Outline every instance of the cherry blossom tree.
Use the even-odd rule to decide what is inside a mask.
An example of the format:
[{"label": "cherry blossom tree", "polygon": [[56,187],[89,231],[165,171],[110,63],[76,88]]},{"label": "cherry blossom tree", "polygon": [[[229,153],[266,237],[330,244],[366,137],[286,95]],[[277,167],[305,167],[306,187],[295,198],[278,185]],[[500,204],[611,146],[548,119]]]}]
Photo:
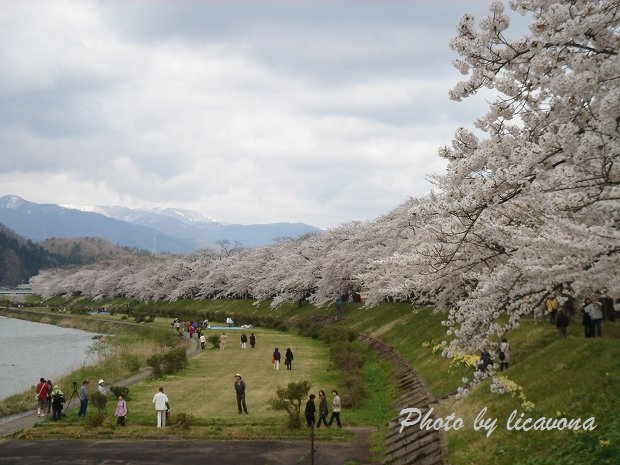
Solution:
[{"label": "cherry blossom tree", "polygon": [[490,15],[477,23],[470,14],[462,17],[450,46],[460,55],[454,65],[466,77],[449,92],[454,101],[467,99],[484,89],[495,96],[484,114],[468,128],[457,128],[451,145],[441,148],[438,154],[449,162],[446,172],[433,177],[434,189],[428,196],[413,198],[371,222],[345,224],[321,233],[277,242],[270,246],[251,249],[221,241],[218,252],[207,250],[184,256],[157,256],[122,264],[104,263],[73,270],[44,271],[31,282],[40,295],[122,295],[141,300],[192,298],[249,297],[258,301],[270,299],[274,305],[306,298],[318,305],[330,304],[343,294],[365,289],[369,306],[388,299],[430,304],[448,312],[445,323],[448,333],[445,354],[480,349],[518,324],[520,318],[536,309],[551,291],[565,298],[579,298],[596,291],[619,295],[620,193],[620,0],[513,0],[510,8],[532,19],[527,35],[509,40],[509,18],[501,1],[490,4]]},{"label": "cherry blossom tree", "polygon": [[[488,113],[475,122],[477,132],[460,128],[450,147],[441,148],[440,155],[450,162],[446,173],[435,178],[437,192],[409,212],[417,232],[412,252],[386,258],[375,275],[395,266],[407,269],[408,288],[420,298],[430,298],[451,312],[446,324],[455,337],[451,347],[477,349],[487,345],[490,337],[500,335],[516,325],[522,315],[530,312],[554,289],[566,296],[601,291],[618,291],[619,197],[620,74],[619,45],[620,6],[618,1],[579,1],[563,2],[527,0],[510,2],[515,10],[533,17],[528,36],[510,41],[505,34],[510,22],[500,1],[490,5],[491,14],[476,26],[473,17],[465,14],[458,27],[458,35],[450,44],[462,56],[454,65],[469,78],[452,89],[451,98],[461,101],[486,87],[499,95],[489,106]],[[509,314],[508,324],[497,323],[500,314]]]}]

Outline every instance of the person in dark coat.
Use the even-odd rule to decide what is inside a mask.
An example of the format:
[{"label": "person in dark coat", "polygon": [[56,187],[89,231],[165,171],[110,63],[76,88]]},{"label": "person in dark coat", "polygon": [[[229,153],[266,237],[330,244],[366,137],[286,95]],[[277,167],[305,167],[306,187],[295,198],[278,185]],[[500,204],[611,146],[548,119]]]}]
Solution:
[{"label": "person in dark coat", "polygon": [[563,311],[559,311],[556,318],[556,325],[560,339],[567,338],[567,330],[569,323],[569,319],[567,315]]},{"label": "person in dark coat", "polygon": [[322,422],[327,428],[328,424],[326,419],[329,412],[328,410],[328,406],[325,393],[323,390],[319,390],[319,418],[315,427],[319,428]]},{"label": "person in dark coat", "polygon": [[245,398],[246,385],[242,378],[240,374],[235,374],[235,381],[234,386],[236,394],[237,403],[238,409],[239,414],[245,413],[248,414]]},{"label": "person in dark coat", "polygon": [[52,414],[53,412],[52,420],[56,421],[61,420],[62,416],[63,405],[65,402],[64,394],[56,384],[51,392],[51,396]]},{"label": "person in dark coat", "polygon": [[272,358],[273,369],[275,370],[279,370],[279,366],[281,358],[281,355],[278,348],[276,347],[273,353]]},{"label": "person in dark coat", "polygon": [[314,394],[310,394],[309,399],[306,404],[305,411],[305,415],[308,427],[313,427],[315,422],[315,417],[316,407],[314,401],[314,400],[316,396]]},{"label": "person in dark coat", "polygon": [[292,370],[293,353],[292,352],[290,348],[287,348],[285,354],[285,364],[287,368],[287,370]]},{"label": "person in dark coat", "polygon": [[254,334],[252,332],[249,339],[251,347],[251,348],[255,348],[256,342],[256,338]]},{"label": "person in dark coat", "polygon": [[591,299],[587,298],[586,298],[584,302],[584,304],[581,310],[582,316],[582,324],[584,327],[584,331],[586,339],[587,338],[591,337],[591,318],[588,312],[584,310],[586,309],[584,308],[591,304]]},{"label": "person in dark coat", "polygon": [[487,369],[489,365],[493,365],[493,360],[488,350],[484,349],[481,353],[480,359],[478,363],[478,367],[480,371],[485,372]]}]

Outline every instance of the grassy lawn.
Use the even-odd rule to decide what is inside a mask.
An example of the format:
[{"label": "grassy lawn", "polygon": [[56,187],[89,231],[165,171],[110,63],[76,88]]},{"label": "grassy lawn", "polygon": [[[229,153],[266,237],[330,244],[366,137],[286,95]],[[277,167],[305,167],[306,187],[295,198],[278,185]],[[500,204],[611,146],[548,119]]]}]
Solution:
[{"label": "grassy lawn", "polygon": [[[321,388],[327,391],[334,385],[336,372],[326,370],[329,363],[328,348],[325,344],[284,332],[257,329],[254,333],[258,339],[256,349],[241,349],[238,339],[241,332],[228,330],[229,340],[224,350],[207,349],[191,359],[188,368],[178,375],[156,380],[150,380],[133,388],[131,407],[136,422],[153,423],[152,398],[161,384],[170,399],[173,411],[191,413],[203,424],[218,423],[230,423],[234,425],[269,424],[277,421],[284,414],[268,409],[267,400],[273,396],[277,387],[305,379],[309,380],[315,393]],[[246,399],[251,416],[238,416],[234,387],[234,376],[240,372],[246,384]],[[289,346],[295,355],[292,371],[287,370],[282,362],[278,371],[272,368],[271,358],[275,346],[283,353]]]},{"label": "grassy lawn", "polygon": [[[77,419],[75,408],[64,421],[57,423],[49,421],[25,434],[29,438],[76,437],[100,437],[107,434],[116,437],[157,437],[171,434],[171,429],[157,431],[152,399],[159,386],[163,386],[170,400],[172,416],[181,412],[195,416],[196,426],[183,433],[183,437],[245,438],[286,437],[307,436],[307,431],[294,432],[285,430],[286,412],[271,410],[266,403],[275,393],[277,387],[305,379],[311,382],[311,392],[318,393],[319,388],[329,392],[336,387],[340,374],[330,367],[329,350],[327,345],[319,341],[299,336],[293,333],[258,328],[251,330],[257,337],[256,349],[241,349],[239,341],[240,331],[227,331],[229,338],[225,350],[207,348],[191,359],[187,368],[176,374],[157,379],[149,379],[131,387],[128,403],[129,412],[126,429],[115,428],[113,414],[116,403],[111,397],[106,408],[108,419],[103,427],[90,431],[82,426],[83,419]],[[250,415],[238,415],[233,383],[235,373],[241,373],[246,384],[246,400]],[[288,371],[282,362],[278,371],[274,370],[271,361],[273,351],[277,346],[283,354],[288,346],[294,353],[293,369]],[[333,430],[320,432],[323,438],[348,438],[352,434]],[[350,425],[360,416],[343,414],[343,423]],[[221,331],[206,331],[210,333],[221,333]],[[190,343],[198,344],[194,338]]]},{"label": "grassy lawn", "polygon": [[[504,373],[515,393],[497,394],[490,392],[488,381],[481,382],[466,398],[457,399],[452,395],[464,376],[471,379],[471,370],[444,359],[434,350],[445,338],[445,328],[441,326],[442,314],[404,304],[386,303],[370,309],[347,303],[345,317],[336,327],[370,335],[392,345],[420,374],[439,403],[436,407],[440,415],[456,414],[464,420],[465,428],[447,433],[451,464],[596,465],[620,465],[620,376],[620,322],[604,322],[602,339],[584,339],[580,320],[572,319],[567,340],[558,340],[555,327],[546,322],[536,322],[529,317],[522,318],[521,326],[507,335],[512,347],[510,368]],[[88,431],[73,417],[61,426],[68,431],[59,433],[61,427],[45,425],[34,430],[41,437],[53,437],[57,434],[72,437],[119,437],[161,437],[166,432],[156,431],[151,398],[162,384],[171,400],[173,414],[183,412],[195,414],[198,426],[182,437],[279,437],[296,434],[284,430],[285,413],[270,411],[265,404],[277,386],[307,378],[312,384],[312,390],[338,388],[342,375],[330,368],[328,347],[320,341],[300,337],[294,333],[259,329],[257,349],[241,351],[237,332],[231,332],[227,348],[223,352],[208,350],[191,360],[189,367],[177,375],[158,380],[150,380],[132,388],[127,429],[120,431],[111,426],[114,401],[108,407],[109,425],[99,431]],[[399,415],[393,408],[393,401],[399,394],[393,386],[392,367],[367,350],[364,371],[370,397],[361,407],[344,411],[342,416],[344,425],[376,425],[380,431],[374,438],[375,452],[380,455],[387,421]],[[177,302],[172,305],[180,310],[217,311],[234,316],[265,314],[284,321],[301,320],[312,315],[334,315],[333,307],[318,309],[310,305],[285,305],[272,310],[266,302],[256,306],[250,301]],[[592,432],[552,431],[507,431],[505,421],[514,409],[536,419],[540,417],[596,418],[597,428]],[[277,345],[282,352],[290,346],[295,354],[294,371],[273,373],[270,354]],[[238,415],[233,387],[233,374],[242,373],[248,385],[247,401],[250,415]],[[499,419],[497,428],[489,438],[472,427],[474,417],[485,406],[488,410],[485,416]],[[169,327],[170,318],[159,318],[150,326]],[[333,439],[338,432],[332,430],[319,433]],[[532,403],[528,411],[523,401]],[[166,308],[163,302],[156,307]]]}]

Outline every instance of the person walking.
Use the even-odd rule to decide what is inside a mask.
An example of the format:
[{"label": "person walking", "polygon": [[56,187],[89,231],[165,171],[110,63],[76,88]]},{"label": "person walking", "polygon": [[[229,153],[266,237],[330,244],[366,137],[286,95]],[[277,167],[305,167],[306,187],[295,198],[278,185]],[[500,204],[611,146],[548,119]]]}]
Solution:
[{"label": "person walking", "polygon": [[593,296],[590,304],[586,306],[584,310],[589,314],[590,318],[590,337],[602,337],[602,318],[603,320],[602,305],[598,301],[597,297]]},{"label": "person walking", "polygon": [[493,366],[493,360],[490,353],[489,352],[485,347],[481,352],[480,358],[477,364],[477,367],[479,371],[484,372],[488,369],[489,365]]},{"label": "person walking", "polygon": [[206,343],[206,338],[204,334],[201,334],[200,339],[199,337],[201,349],[205,349]]},{"label": "person walking", "polygon": [[37,416],[42,417],[46,415],[47,404],[47,400],[49,389],[49,387],[45,378],[40,378],[40,381],[35,388],[36,392],[37,406]]},{"label": "person walking", "polygon": [[287,348],[285,354],[285,365],[287,368],[287,370],[292,370],[293,353],[290,348]]},{"label": "person walking", "polygon": [[586,307],[591,304],[591,299],[587,298],[584,300],[584,304],[581,310],[582,316],[582,324],[584,327],[584,331],[586,339],[587,338],[592,337],[591,330],[591,319],[589,314],[586,310]]},{"label": "person walking", "polygon": [[569,319],[567,315],[563,311],[559,311],[556,320],[556,326],[558,331],[559,339],[563,339],[567,337],[567,329],[569,325]]},{"label": "person walking", "polygon": [[323,390],[319,390],[319,409],[318,407],[319,414],[319,418],[317,422],[317,428],[319,428],[322,422],[327,428],[328,424],[326,419],[328,414],[328,408],[326,396],[325,392]]},{"label": "person walking", "polygon": [[329,423],[326,425],[330,427],[335,419],[337,423],[338,428],[342,427],[340,419],[341,405],[341,400],[336,390],[332,390],[332,397],[333,395],[332,404],[332,414]]},{"label": "person walking", "polygon": [[500,344],[499,349],[500,371],[502,371],[508,368],[510,361],[510,353],[511,347],[506,338],[503,338]]},{"label": "person walking", "polygon": [[157,417],[157,428],[166,427],[166,412],[169,408],[169,400],[167,396],[164,392],[164,388],[159,386],[159,391],[154,395],[153,402]]},{"label": "person walking", "polygon": [[249,339],[252,350],[253,348],[254,350],[256,343],[256,337],[252,332]]},{"label": "person walking", "polygon": [[224,331],[220,337],[220,351],[224,350],[228,337]]},{"label": "person walking", "polygon": [[128,408],[127,407],[126,402],[123,397],[119,395],[117,405],[115,412],[115,416],[117,417],[117,426],[120,426],[124,427],[126,423],[126,416],[128,412]]},{"label": "person walking", "polygon": [[243,413],[248,414],[245,397],[246,387],[245,383],[242,379],[241,375],[238,372],[235,376],[235,381],[234,386],[235,390],[238,409],[239,414]]},{"label": "person walking", "polygon": [[313,427],[315,422],[315,417],[316,407],[314,402],[315,396],[314,394],[310,394],[310,395],[305,407],[305,415],[308,427]]},{"label": "person walking", "polygon": [[246,334],[245,333],[243,331],[240,337],[241,347],[242,349],[246,349],[246,347],[248,339]]},{"label": "person walking", "polygon": [[89,382],[88,380],[84,380],[79,390],[78,397],[80,401],[80,407],[78,412],[78,416],[86,416],[89,398],[88,386]]},{"label": "person walking", "polygon": [[550,322],[551,324],[555,324],[556,315],[559,308],[559,304],[555,295],[551,294],[547,300],[545,302],[546,309],[549,315]]},{"label": "person walking", "polygon": [[63,392],[60,389],[58,385],[55,385],[51,393],[52,418],[53,421],[61,420],[62,416],[62,411],[65,400]]},{"label": "person walking", "polygon": [[278,369],[279,371],[279,364],[281,359],[281,355],[278,348],[276,347],[273,353],[272,359],[273,369],[277,371]]},{"label": "person walking", "polygon": [[46,382],[47,382],[48,394],[47,393],[46,404],[46,413],[50,415],[52,408],[52,400],[51,393],[53,389],[53,385],[51,380],[48,379]]}]

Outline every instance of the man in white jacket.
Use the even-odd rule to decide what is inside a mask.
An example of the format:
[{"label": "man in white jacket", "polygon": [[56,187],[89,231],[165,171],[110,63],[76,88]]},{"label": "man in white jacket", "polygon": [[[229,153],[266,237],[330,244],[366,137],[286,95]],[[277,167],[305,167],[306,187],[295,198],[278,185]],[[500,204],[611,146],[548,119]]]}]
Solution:
[{"label": "man in white jacket", "polygon": [[157,416],[157,426],[158,428],[166,426],[166,411],[169,407],[169,402],[168,398],[164,392],[163,387],[160,387],[158,393],[156,393],[153,399],[153,404],[154,404]]}]

